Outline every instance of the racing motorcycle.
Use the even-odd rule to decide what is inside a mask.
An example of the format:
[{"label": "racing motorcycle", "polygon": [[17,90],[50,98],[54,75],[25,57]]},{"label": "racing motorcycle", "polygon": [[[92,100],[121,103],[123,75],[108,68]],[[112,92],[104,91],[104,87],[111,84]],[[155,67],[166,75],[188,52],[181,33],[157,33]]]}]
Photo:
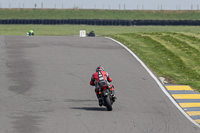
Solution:
[{"label": "racing motorcycle", "polygon": [[34,33],[27,32],[27,34],[26,32],[27,36],[34,36]]},{"label": "racing motorcycle", "polygon": [[100,85],[99,88],[99,93],[101,97],[100,97],[102,100],[102,105],[106,107],[108,111],[112,111],[112,106],[115,101],[115,99],[112,94],[112,89],[110,89],[108,85]]},{"label": "racing motorcycle", "polygon": [[93,30],[91,31],[86,35],[89,37],[95,37],[95,34]]}]

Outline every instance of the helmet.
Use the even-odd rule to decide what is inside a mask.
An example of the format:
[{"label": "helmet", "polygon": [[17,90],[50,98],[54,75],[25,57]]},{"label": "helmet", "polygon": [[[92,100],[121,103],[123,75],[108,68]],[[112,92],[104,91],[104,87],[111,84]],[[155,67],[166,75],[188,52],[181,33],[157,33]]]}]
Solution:
[{"label": "helmet", "polygon": [[104,71],[104,68],[102,66],[99,66],[96,68],[96,72],[100,71]]}]

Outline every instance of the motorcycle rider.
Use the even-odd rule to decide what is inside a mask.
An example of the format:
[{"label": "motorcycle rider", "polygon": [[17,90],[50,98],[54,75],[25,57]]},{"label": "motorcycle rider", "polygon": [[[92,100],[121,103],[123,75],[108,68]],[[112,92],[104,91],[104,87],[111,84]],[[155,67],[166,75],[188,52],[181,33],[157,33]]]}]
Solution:
[{"label": "motorcycle rider", "polygon": [[29,36],[34,36],[34,30],[33,29],[29,31]]},{"label": "motorcycle rider", "polygon": [[91,78],[90,84],[91,86],[95,86],[95,89],[96,95],[99,101],[99,106],[102,106],[103,103],[102,102],[101,95],[99,93],[99,86],[104,85],[109,86],[107,87],[111,90],[111,94],[113,98],[113,101],[115,101],[116,97],[114,93],[114,86],[109,83],[112,82],[112,79],[104,69],[102,66],[98,66],[96,69],[96,73],[93,74]]},{"label": "motorcycle rider", "polygon": [[90,34],[86,34],[91,37],[95,37],[95,33],[94,30],[92,30],[88,33]]}]

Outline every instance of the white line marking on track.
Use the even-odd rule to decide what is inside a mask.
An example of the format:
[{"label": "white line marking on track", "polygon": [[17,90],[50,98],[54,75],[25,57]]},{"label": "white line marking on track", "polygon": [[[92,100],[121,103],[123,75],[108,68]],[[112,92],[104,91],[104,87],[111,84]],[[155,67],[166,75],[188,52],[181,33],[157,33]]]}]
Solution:
[{"label": "white line marking on track", "polygon": [[165,94],[172,102],[185,116],[187,118],[194,124],[198,127],[200,128],[200,125],[189,116],[179,105],[172,97],[168,92],[164,86],[163,85],[158,79],[151,71],[138,56],[133,53],[130,49],[118,41],[112,38],[106,37],[104,37],[111,40],[117,43],[123,47],[135,58],[136,58],[136,59],[146,70],[156,82],[161,89]]}]

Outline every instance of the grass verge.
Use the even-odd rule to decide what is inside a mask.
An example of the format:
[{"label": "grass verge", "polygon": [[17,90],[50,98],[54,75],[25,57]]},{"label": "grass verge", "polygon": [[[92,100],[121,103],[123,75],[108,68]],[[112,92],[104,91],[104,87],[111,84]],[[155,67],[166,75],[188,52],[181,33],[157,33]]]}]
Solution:
[{"label": "grass verge", "polygon": [[164,32],[178,32],[187,33],[198,36],[200,29],[200,27],[198,26],[101,26],[83,25],[0,25],[0,35],[12,35],[23,36],[27,34],[25,33],[31,29],[34,29],[35,31],[35,35],[38,36],[65,36],[78,35],[80,30],[85,30],[88,32],[93,29],[94,31],[95,29],[95,33],[99,35],[109,35],[127,33],[143,33],[143,32],[147,33],[151,33],[153,32],[157,33]]},{"label": "grass verge", "polygon": [[131,20],[135,20],[139,19],[146,20],[150,19],[151,20],[199,20],[200,18],[200,11],[171,11],[143,10],[92,10],[76,10],[70,9],[66,10],[58,9],[1,9],[0,12],[0,18],[3,19],[116,19]]},{"label": "grass verge", "polygon": [[182,33],[166,33],[132,33],[126,34],[112,35],[111,37],[123,43],[141,58],[154,73],[158,76],[167,78],[169,83],[187,85],[191,86],[198,91],[200,91],[200,79],[199,81],[200,75],[200,47],[199,49],[200,42],[196,42],[199,38],[189,35],[184,35],[185,40],[182,37]]}]

